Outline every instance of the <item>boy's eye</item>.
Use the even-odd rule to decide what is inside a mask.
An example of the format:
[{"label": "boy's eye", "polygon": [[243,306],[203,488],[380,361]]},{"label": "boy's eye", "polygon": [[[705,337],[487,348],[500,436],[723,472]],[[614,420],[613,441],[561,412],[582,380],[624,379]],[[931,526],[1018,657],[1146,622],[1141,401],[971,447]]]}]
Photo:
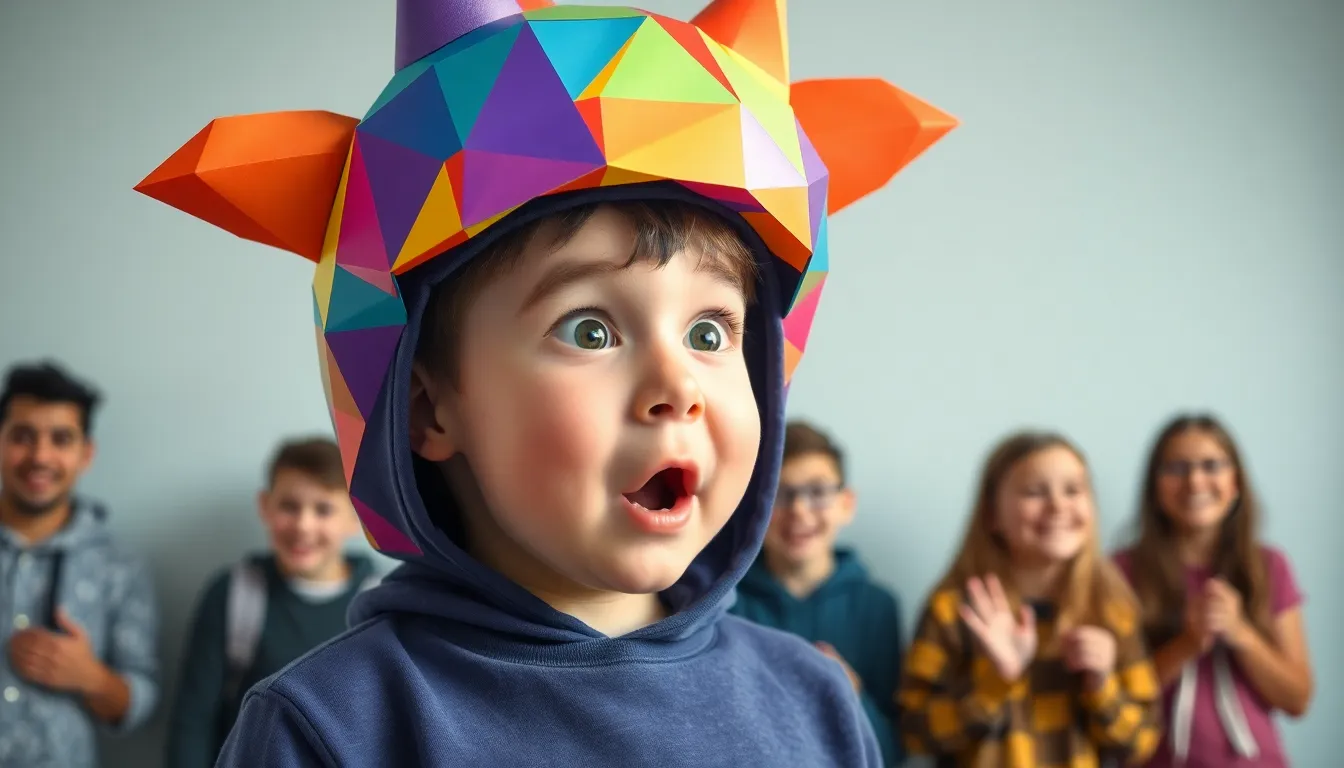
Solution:
[{"label": "boy's eye", "polygon": [[701,319],[692,326],[687,335],[687,343],[693,350],[710,352],[717,351],[724,345],[724,331],[718,323],[709,319]]},{"label": "boy's eye", "polygon": [[591,315],[577,315],[562,322],[557,329],[556,335],[562,343],[572,344],[583,350],[599,350],[609,347],[612,343],[612,333],[605,323]]}]

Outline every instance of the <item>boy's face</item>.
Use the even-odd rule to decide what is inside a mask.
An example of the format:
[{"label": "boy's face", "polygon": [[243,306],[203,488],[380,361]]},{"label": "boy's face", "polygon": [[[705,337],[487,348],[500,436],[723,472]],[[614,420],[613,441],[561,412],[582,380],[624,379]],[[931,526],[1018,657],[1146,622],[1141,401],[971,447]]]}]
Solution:
[{"label": "boy's face", "polygon": [[337,578],[342,570],[344,544],[358,532],[358,520],[346,491],[327,487],[306,473],[293,469],[282,468],[277,472],[271,488],[259,495],[260,517],[268,532],[271,544],[281,570],[288,576],[318,580]]},{"label": "boy's face", "polygon": [[430,461],[450,461],[449,480],[464,505],[472,554],[535,593],[578,596],[599,593],[649,594],[670,587],[729,519],[744,494],[757,457],[761,426],[742,348],[746,307],[738,277],[716,260],[694,252],[677,253],[664,267],[631,259],[637,231],[620,213],[601,207],[567,244],[553,251],[545,228],[529,243],[515,266],[486,284],[466,310],[460,327],[456,384],[418,369],[412,395],[412,443]]},{"label": "boy's face", "polygon": [[831,556],[839,530],[852,521],[854,510],[854,494],[843,483],[836,463],[832,457],[823,453],[808,453],[792,457],[783,463],[772,517],[763,546],[769,556],[777,562],[791,568],[798,568]]}]

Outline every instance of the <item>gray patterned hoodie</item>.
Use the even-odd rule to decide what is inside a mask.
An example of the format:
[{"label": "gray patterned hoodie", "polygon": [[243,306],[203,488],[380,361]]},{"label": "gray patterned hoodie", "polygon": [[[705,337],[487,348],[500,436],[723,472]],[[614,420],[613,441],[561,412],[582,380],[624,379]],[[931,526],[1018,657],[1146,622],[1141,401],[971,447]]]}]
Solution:
[{"label": "gray patterned hoodie", "polygon": [[[158,612],[155,590],[146,562],[116,546],[106,526],[106,511],[101,505],[77,500],[67,526],[47,540],[29,546],[10,530],[0,525],[0,642],[5,650],[0,661],[0,768],[91,768],[98,765],[96,735],[100,729],[107,733],[126,733],[142,725],[152,713],[159,697]],[[13,634],[29,626],[55,627],[53,611],[58,604],[87,632],[97,657],[127,680],[130,688],[130,707],[116,727],[101,725],[74,695],[52,691],[20,679],[11,667],[7,648]]]}]

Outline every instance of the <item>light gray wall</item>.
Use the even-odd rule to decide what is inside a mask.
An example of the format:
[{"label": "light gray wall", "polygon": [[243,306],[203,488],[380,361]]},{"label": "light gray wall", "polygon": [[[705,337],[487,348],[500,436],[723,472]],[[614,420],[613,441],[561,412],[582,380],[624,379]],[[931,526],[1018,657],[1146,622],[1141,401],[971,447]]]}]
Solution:
[{"label": "light gray wall", "polygon": [[[1237,428],[1269,506],[1268,538],[1287,549],[1306,590],[1319,693],[1311,716],[1285,729],[1297,765],[1332,765],[1332,723],[1344,706],[1344,659],[1327,630],[1340,625],[1341,563],[1344,442],[1344,204],[1344,5],[1323,2],[1037,3],[810,1],[791,4],[795,76],[880,74],[960,117],[965,124],[880,193],[837,216],[833,230],[833,273],[792,398],[792,411],[831,426],[851,449],[863,507],[849,536],[913,612],[959,537],[977,464],[993,439],[1018,424],[1058,426],[1079,440],[1093,459],[1108,531],[1115,532],[1132,511],[1141,454],[1160,421],[1178,407],[1215,407]],[[84,486],[114,504],[117,534],[152,557],[165,604],[165,661],[174,669],[188,606],[205,575],[263,539],[250,509],[266,454],[281,435],[329,430],[319,383],[308,294],[312,268],[297,257],[242,242],[130,191],[142,176],[217,114],[315,107],[361,115],[390,75],[394,18],[392,0],[247,0],[210,4],[144,0],[104,3],[60,1],[0,3],[0,363],[53,354],[99,382],[110,399],[97,433],[103,451]],[[157,765],[159,726],[110,753],[112,765]],[[699,3],[650,0],[645,7],[688,19]]]}]

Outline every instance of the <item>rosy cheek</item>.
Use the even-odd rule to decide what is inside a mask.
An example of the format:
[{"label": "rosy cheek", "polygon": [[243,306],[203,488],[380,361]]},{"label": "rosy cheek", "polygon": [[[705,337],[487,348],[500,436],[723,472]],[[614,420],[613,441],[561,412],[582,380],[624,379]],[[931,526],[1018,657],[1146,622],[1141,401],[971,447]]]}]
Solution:
[{"label": "rosy cheek", "polygon": [[595,457],[602,455],[600,440],[610,419],[603,416],[603,394],[595,389],[591,377],[576,376],[573,371],[552,372],[534,367],[531,371],[513,370],[498,375],[495,382],[511,382],[510,386],[494,388],[487,400],[470,402],[473,439],[477,445],[490,447],[487,455],[473,462],[482,482],[490,485],[485,492],[498,500],[537,510],[555,507],[558,499],[578,500],[585,484],[601,474]]},{"label": "rosy cheek", "polygon": [[722,465],[734,467],[740,471],[744,467],[749,475],[757,460],[760,447],[761,429],[759,415],[749,379],[744,368],[731,370],[715,371],[702,375],[701,384],[707,407],[709,427]]}]

